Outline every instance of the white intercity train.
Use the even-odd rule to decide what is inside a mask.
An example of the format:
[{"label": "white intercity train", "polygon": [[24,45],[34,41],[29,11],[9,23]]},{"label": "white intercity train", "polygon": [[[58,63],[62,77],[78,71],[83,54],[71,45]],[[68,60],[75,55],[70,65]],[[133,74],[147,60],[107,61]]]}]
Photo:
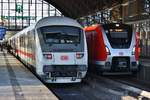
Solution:
[{"label": "white intercity train", "polygon": [[87,72],[88,66],[87,47],[85,33],[83,29],[80,24],[76,21],[67,17],[47,17],[40,20],[36,23],[34,25],[30,26],[19,32],[10,38],[8,39],[8,43],[12,48],[12,53],[16,56],[20,58],[22,62],[24,62],[28,67],[32,67],[32,68],[40,78],[46,82],[47,83],[72,83],[81,82],[82,78],[84,78]]}]

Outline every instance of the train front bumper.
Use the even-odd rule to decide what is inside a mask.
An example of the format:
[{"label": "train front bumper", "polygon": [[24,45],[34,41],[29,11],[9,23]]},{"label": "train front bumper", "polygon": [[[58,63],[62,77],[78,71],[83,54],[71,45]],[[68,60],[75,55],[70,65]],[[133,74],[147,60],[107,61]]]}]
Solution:
[{"label": "train front bumper", "polygon": [[44,73],[43,78],[45,82],[50,83],[72,83],[81,82],[81,79],[85,77],[87,70],[88,66],[87,68],[87,65],[46,65],[44,66],[43,67],[43,71]]},{"label": "train front bumper", "polygon": [[105,61],[96,61],[96,69],[104,72],[104,71],[108,72],[106,71],[110,72],[108,71],[114,72],[118,72],[118,71],[122,72],[120,71],[124,72],[123,71],[129,72],[127,71],[137,71],[138,70],[139,62],[134,59],[136,58],[132,57],[112,57],[110,58]]}]

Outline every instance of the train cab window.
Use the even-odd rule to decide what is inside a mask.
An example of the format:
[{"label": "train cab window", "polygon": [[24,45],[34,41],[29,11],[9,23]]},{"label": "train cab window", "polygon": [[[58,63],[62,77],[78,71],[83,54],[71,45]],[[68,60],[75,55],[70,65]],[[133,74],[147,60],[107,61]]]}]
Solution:
[{"label": "train cab window", "polygon": [[55,26],[51,27],[49,26],[45,26],[47,27],[43,27],[41,28],[41,32],[43,35],[44,41],[47,43],[62,44],[67,44],[80,43],[80,34],[83,32],[80,28],[67,26]]},{"label": "train cab window", "polygon": [[104,28],[106,35],[109,41],[111,46],[113,47],[111,48],[129,48],[131,43],[132,35],[132,27],[130,26],[125,26],[115,27],[112,25],[105,25]]},{"label": "train cab window", "polygon": [[128,38],[128,34],[127,31],[121,32],[117,32],[113,31],[115,32],[110,32],[110,36],[113,38],[119,38],[123,39]]}]

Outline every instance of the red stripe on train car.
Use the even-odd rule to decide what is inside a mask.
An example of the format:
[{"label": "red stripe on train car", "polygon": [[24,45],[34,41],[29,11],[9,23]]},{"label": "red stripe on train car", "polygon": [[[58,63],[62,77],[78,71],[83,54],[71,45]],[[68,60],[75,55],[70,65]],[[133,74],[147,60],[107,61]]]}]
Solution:
[{"label": "red stripe on train car", "polygon": [[34,60],[35,60],[35,54],[25,52],[21,50],[17,49],[16,51],[18,55],[20,53],[21,54]]}]

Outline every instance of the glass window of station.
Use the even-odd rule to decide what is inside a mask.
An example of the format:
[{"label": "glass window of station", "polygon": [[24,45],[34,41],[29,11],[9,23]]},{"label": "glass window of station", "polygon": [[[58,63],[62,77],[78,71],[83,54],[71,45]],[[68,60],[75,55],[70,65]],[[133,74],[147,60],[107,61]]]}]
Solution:
[{"label": "glass window of station", "polygon": [[58,10],[53,6],[43,0],[0,0],[0,26],[3,27],[7,28],[9,30],[20,30],[35,23],[35,22],[44,17],[51,16],[62,16],[61,12]]}]

